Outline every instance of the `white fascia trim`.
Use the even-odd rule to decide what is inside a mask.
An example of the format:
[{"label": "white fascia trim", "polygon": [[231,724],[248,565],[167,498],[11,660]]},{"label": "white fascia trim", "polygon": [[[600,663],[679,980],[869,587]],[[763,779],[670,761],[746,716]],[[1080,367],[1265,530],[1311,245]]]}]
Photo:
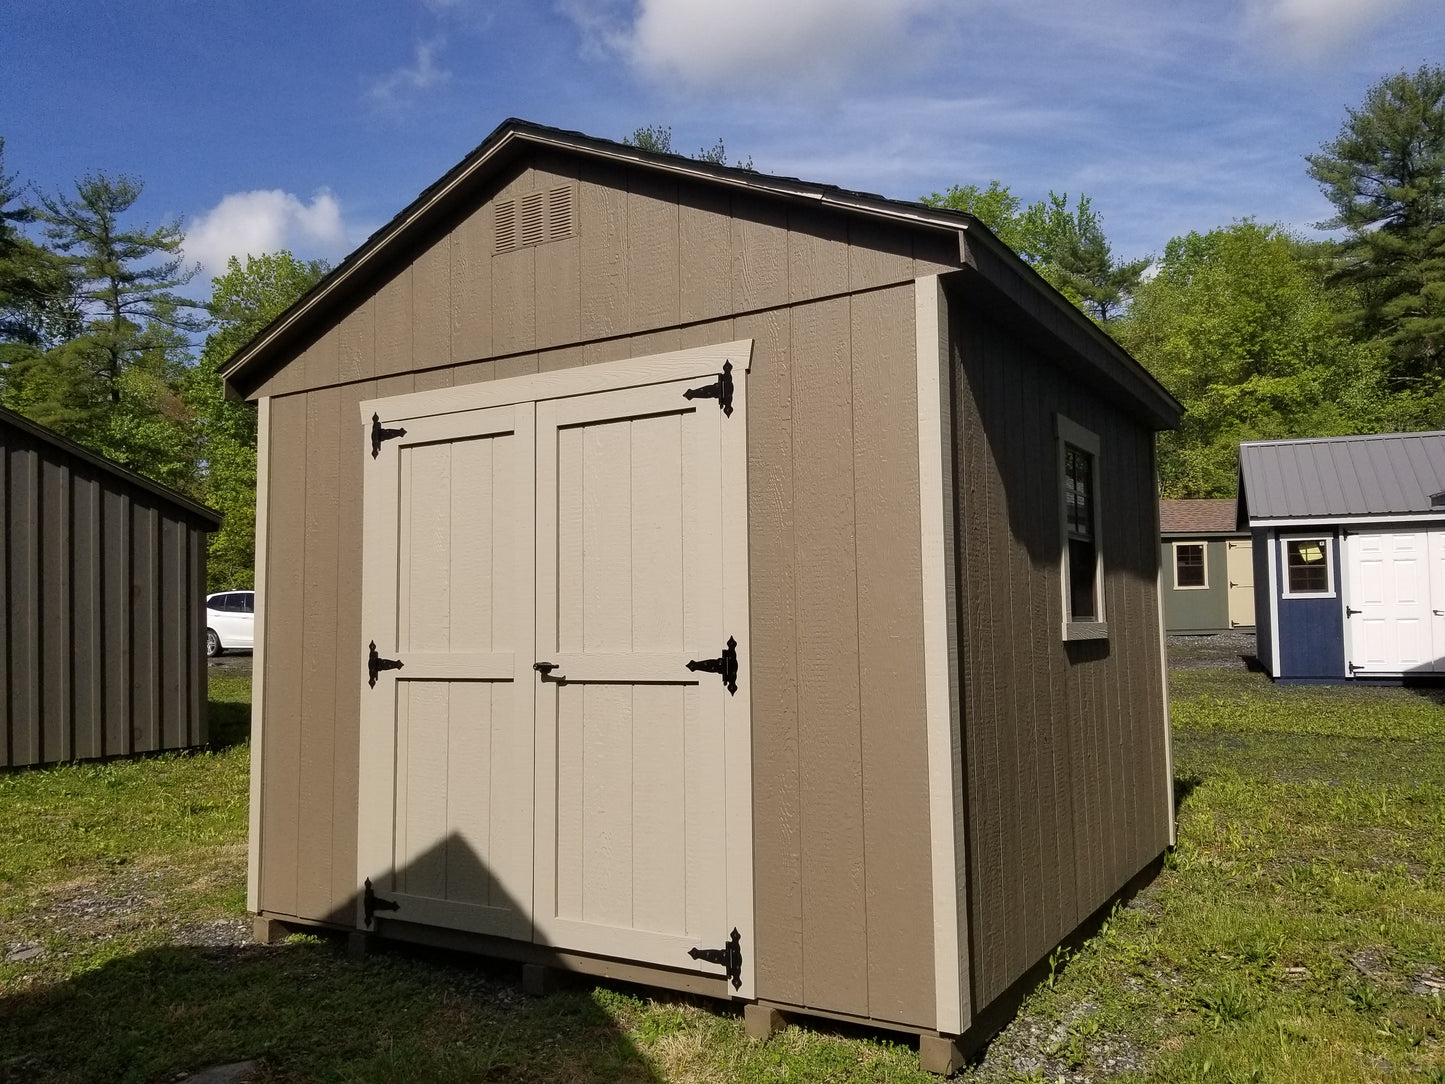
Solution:
[{"label": "white fascia trim", "polygon": [[1366,516],[1254,519],[1250,521],[1251,527],[1273,527],[1285,529],[1319,527],[1333,527],[1345,530],[1352,530],[1356,524],[1373,524],[1435,522],[1445,528],[1445,516],[1437,512],[1432,513],[1376,514]]},{"label": "white fascia trim", "polygon": [[959,860],[955,813],[962,796],[957,743],[962,740],[956,723],[956,630],[950,627],[954,586],[951,575],[952,480],[951,469],[952,434],[948,431],[950,382],[945,299],[939,275],[916,279],[915,308],[924,661],[924,687],[927,735],[932,885],[936,1029],[945,1034],[959,1034],[965,1031],[963,982],[967,972],[960,957],[967,943],[960,935],[960,905],[965,867]]},{"label": "white fascia trim", "polygon": [[254,596],[250,746],[249,815],[247,878],[247,909],[253,913],[259,912],[262,817],[262,787],[266,658],[265,640],[269,478],[270,461],[269,446],[272,400],[268,395],[257,400],[257,445]]}]

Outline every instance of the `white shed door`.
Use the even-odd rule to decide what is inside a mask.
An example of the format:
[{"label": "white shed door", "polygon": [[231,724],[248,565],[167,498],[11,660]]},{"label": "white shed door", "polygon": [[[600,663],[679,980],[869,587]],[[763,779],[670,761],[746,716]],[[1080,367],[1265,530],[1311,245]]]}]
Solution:
[{"label": "white shed door", "polygon": [[378,896],[393,903],[408,920],[521,938],[531,935],[533,723],[535,676],[531,668],[533,631],[533,405],[523,404],[406,421],[404,435],[386,440],[366,469],[363,608],[365,629],[379,659],[402,663],[399,669],[377,669],[363,694],[361,857]]},{"label": "white shed door", "polygon": [[1427,673],[1445,668],[1445,618],[1435,611],[1445,611],[1445,531],[1350,533],[1344,539],[1349,582],[1346,597],[1350,671],[1353,675]]},{"label": "white shed door", "polygon": [[724,541],[721,426],[727,423],[715,403],[686,401],[684,381],[537,404],[538,561],[538,659],[556,666],[538,688],[538,832],[536,920],[538,939],[561,946],[675,966],[690,966],[689,949],[720,941],[728,925],[728,810],[723,677],[688,669],[688,662],[721,657],[730,634],[724,619]]}]

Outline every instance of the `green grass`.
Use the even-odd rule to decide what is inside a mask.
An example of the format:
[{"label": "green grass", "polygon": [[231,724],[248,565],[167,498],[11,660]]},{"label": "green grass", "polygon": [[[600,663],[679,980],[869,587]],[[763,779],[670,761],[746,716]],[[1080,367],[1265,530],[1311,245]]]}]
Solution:
[{"label": "green grass", "polygon": [[[297,936],[278,946],[235,945],[234,929],[244,918],[248,680],[212,680],[212,751],[0,776],[0,1081],[161,1081],[217,1063],[259,1057],[265,1081],[926,1081],[911,1043],[813,1022],[752,1045],[733,1010],[714,1002],[585,982],[538,1000],[523,999],[512,967],[397,948],[353,963],[336,940]],[[1075,952],[1057,954],[1049,976],[966,1079],[980,1082],[1120,1079],[1182,1082],[1445,1080],[1445,746],[1439,701],[1411,690],[1279,687],[1241,670],[1185,670],[1172,675],[1181,842],[1155,881]],[[28,958],[2,961],[19,946]]]}]

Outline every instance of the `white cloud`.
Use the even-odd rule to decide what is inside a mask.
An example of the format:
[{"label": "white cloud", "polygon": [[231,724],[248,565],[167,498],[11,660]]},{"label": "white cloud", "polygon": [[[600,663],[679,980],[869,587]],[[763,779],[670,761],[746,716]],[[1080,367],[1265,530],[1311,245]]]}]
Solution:
[{"label": "white cloud", "polygon": [[915,70],[928,64],[938,48],[938,24],[958,16],[958,5],[948,0],[637,0],[636,6],[611,0],[561,0],[560,6],[581,31],[587,51],[616,54],[657,81],[697,89],[714,87],[746,92],[781,83],[830,89],[886,71]]},{"label": "white cloud", "polygon": [[1245,33],[1252,39],[1262,38],[1270,45],[1302,59],[1314,59],[1357,41],[1375,27],[1416,2],[1416,0],[1245,0]]},{"label": "white cloud", "polygon": [[241,192],[226,195],[215,207],[195,217],[187,225],[184,249],[187,263],[200,263],[206,277],[224,273],[228,259],[233,255],[244,262],[245,257],[289,249],[304,258],[323,257],[334,259],[348,250],[348,234],[338,200],[329,191],[322,189],[307,203],[290,193],[278,189]]},{"label": "white cloud", "polygon": [[439,37],[416,43],[413,64],[397,68],[371,85],[369,95],[374,102],[384,106],[394,106],[418,92],[446,82],[451,78],[451,72],[437,65],[437,56],[445,44],[445,40]]}]

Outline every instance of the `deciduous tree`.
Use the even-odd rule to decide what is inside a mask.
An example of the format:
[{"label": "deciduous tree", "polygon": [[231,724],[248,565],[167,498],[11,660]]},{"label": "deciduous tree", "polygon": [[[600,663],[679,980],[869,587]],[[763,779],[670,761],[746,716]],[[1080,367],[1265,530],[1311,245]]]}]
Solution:
[{"label": "deciduous tree", "polygon": [[214,323],[198,362],[185,381],[185,398],[195,417],[201,468],[200,496],[224,515],[223,527],[209,538],[208,576],[212,590],[253,586],[256,472],[256,417],[253,407],[226,399],[219,373],[236,351],[317,283],[328,269],[324,261],[301,261],[288,251],[248,257],[244,265],[232,256],[224,273],[213,280],[211,306]]}]

